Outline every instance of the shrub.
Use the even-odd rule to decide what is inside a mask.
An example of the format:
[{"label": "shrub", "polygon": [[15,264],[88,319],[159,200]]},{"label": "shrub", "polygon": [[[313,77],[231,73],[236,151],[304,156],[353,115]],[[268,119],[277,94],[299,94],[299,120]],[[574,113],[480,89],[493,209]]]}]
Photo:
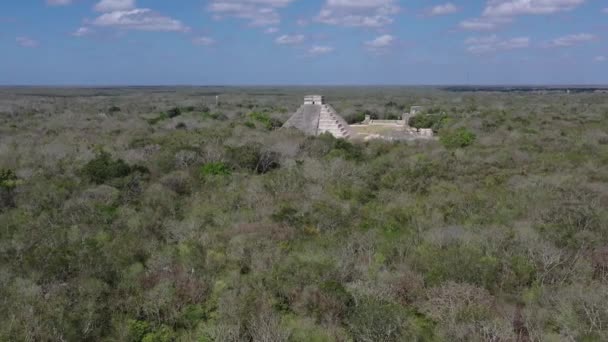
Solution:
[{"label": "shrub", "polygon": [[363,149],[361,145],[355,144],[343,139],[336,139],[334,143],[333,150],[329,153],[333,156],[342,156],[344,159],[349,160],[361,161],[363,158]]},{"label": "shrub", "polygon": [[141,342],[170,342],[175,340],[175,334],[168,326],[164,325],[158,329],[152,332],[148,333],[142,338]]},{"label": "shrub", "polygon": [[348,115],[344,117],[348,124],[355,124],[363,122],[365,119],[365,113],[361,112],[358,112],[352,115]]},{"label": "shrub", "polygon": [[181,115],[182,113],[180,108],[176,107],[175,108],[169,109],[166,113],[166,114],[168,117],[169,118],[173,118]]},{"label": "shrub", "polygon": [[250,118],[256,121],[260,122],[264,125],[266,129],[270,130],[281,127],[283,123],[279,120],[277,119],[271,118],[268,114],[259,112],[252,112],[249,116],[250,116]]},{"label": "shrub", "polygon": [[231,171],[229,167],[223,163],[219,162],[215,162],[217,163],[208,163],[202,166],[200,170],[200,176],[204,178],[204,177],[209,176],[227,176],[231,174]]},{"label": "shrub", "polygon": [[396,113],[389,113],[387,114],[386,115],[386,120],[398,120],[400,119],[400,115]]},{"label": "shrub", "polygon": [[97,153],[96,157],[94,158],[85,165],[82,170],[82,174],[89,180],[97,184],[101,184],[111,179],[124,177],[134,172],[146,173],[150,172],[144,166],[131,166],[121,159],[113,160],[111,156],[108,152],[102,151]]},{"label": "shrub", "polygon": [[127,323],[129,336],[129,340],[134,342],[138,342],[142,340],[145,335],[150,331],[150,324],[145,321],[133,320],[129,320]]},{"label": "shrub", "polygon": [[112,114],[119,112],[121,112],[121,108],[117,106],[111,106],[108,110],[109,113]]},{"label": "shrub", "polygon": [[270,151],[262,151],[262,146],[259,144],[249,144],[251,145],[246,145],[234,147],[227,147],[227,155],[230,163],[233,169],[238,169],[247,170],[263,174],[280,167],[279,159],[280,155],[277,153]]},{"label": "shrub", "polygon": [[452,131],[445,132],[441,134],[440,139],[441,143],[448,149],[463,148],[473,144],[476,139],[476,135],[465,128],[460,128]]},{"label": "shrub", "polygon": [[168,117],[169,116],[165,113],[161,113],[160,115],[154,118],[147,119],[147,121],[150,125],[154,125],[159,122],[167,119]]},{"label": "shrub", "polygon": [[409,118],[408,123],[412,127],[420,129],[432,129],[437,132],[440,129],[447,118],[446,114],[419,114]]},{"label": "shrub", "polygon": [[352,337],[354,341],[406,341],[419,340],[422,338],[413,323],[414,323],[408,312],[398,305],[384,302],[371,298],[364,298],[358,302],[358,305],[350,311],[347,325]]},{"label": "shrub", "polygon": [[7,169],[0,169],[0,188],[9,189],[11,189],[17,186],[19,181],[18,178],[13,170]]},{"label": "shrub", "polygon": [[20,184],[20,181],[16,175],[13,170],[7,169],[0,169],[0,209],[4,207],[15,207],[14,194],[13,190]]},{"label": "shrub", "polygon": [[203,118],[207,119],[208,118],[215,120],[217,120],[224,121],[228,119],[228,117],[222,113],[216,112],[213,113],[209,111],[206,111],[202,113]]},{"label": "shrub", "polygon": [[319,313],[339,320],[343,319],[354,304],[354,298],[344,287],[341,283],[329,280],[320,285],[320,294],[317,308]]},{"label": "shrub", "polygon": [[259,144],[251,144],[247,145],[232,147],[231,146],[227,147],[227,155],[229,162],[234,169],[239,169],[256,170],[257,166],[261,153],[260,151],[261,147]]},{"label": "shrub", "polygon": [[276,222],[285,224],[292,227],[300,227],[304,225],[309,222],[305,214],[301,213],[296,209],[288,205],[283,205],[279,210],[272,214],[271,218]]}]

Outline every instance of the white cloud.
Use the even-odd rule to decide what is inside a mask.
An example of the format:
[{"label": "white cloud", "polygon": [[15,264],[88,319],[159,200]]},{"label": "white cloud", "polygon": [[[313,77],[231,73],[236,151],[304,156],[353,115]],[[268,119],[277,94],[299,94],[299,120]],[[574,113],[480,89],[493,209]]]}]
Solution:
[{"label": "white cloud", "polygon": [[394,21],[393,17],[400,11],[397,0],[327,0],[315,20],[324,24],[352,27],[382,27],[390,24]]},{"label": "white cloud", "polygon": [[494,30],[503,25],[512,22],[515,17],[522,15],[543,15],[572,10],[585,2],[585,0],[487,0],[483,13],[480,17],[463,21],[459,24],[461,28],[467,30],[476,30],[480,31],[487,30]]},{"label": "white cloud", "polygon": [[275,40],[276,43],[280,45],[291,45],[300,44],[305,40],[305,36],[303,35],[282,35]]},{"label": "white cloud", "polygon": [[437,5],[431,8],[428,13],[431,16],[436,16],[452,14],[457,12],[459,8],[452,3],[444,3],[446,4]]},{"label": "white cloud", "polygon": [[596,56],[594,59],[595,62],[602,63],[608,61],[608,57],[604,56]]},{"label": "white cloud", "polygon": [[392,35],[383,35],[378,37],[371,41],[367,42],[366,43],[367,46],[373,48],[383,48],[392,45],[394,38]]},{"label": "white cloud", "polygon": [[395,40],[394,36],[388,34],[382,35],[370,41],[365,42],[365,47],[370,51],[377,53],[384,53],[388,51],[392,46]]},{"label": "white cloud", "polygon": [[115,11],[102,14],[91,22],[92,25],[102,27],[109,27],[121,29],[129,29],[147,31],[166,31],[185,32],[191,30],[178,20],[164,16],[147,8],[135,9],[124,11]]},{"label": "white cloud", "polygon": [[330,53],[334,51],[334,48],[329,46],[314,46],[310,48],[308,52],[312,55],[321,55]]},{"label": "white cloud", "polygon": [[102,0],[95,5],[95,10],[99,12],[105,12],[124,11],[134,9],[136,6],[136,0]]},{"label": "white cloud", "polygon": [[194,45],[203,46],[209,46],[215,44],[216,41],[209,37],[201,36],[193,39],[192,42]]},{"label": "white cloud", "polygon": [[55,6],[63,6],[68,5],[72,3],[72,0],[46,0],[46,2],[48,5]]},{"label": "white cloud", "polygon": [[80,27],[74,32],[70,35],[77,37],[82,37],[88,35],[92,33],[92,30],[88,27]]},{"label": "white cloud", "polygon": [[278,32],[280,30],[276,27],[271,27],[267,28],[264,32],[268,34],[273,34]]},{"label": "white cloud", "polygon": [[462,29],[466,30],[477,31],[490,31],[495,30],[504,25],[511,22],[513,20],[510,18],[490,17],[482,17],[462,21],[459,25]]},{"label": "white cloud", "polygon": [[28,48],[34,48],[39,46],[39,42],[36,40],[23,36],[21,36],[16,38],[16,41],[20,46]]},{"label": "white cloud", "polygon": [[608,7],[604,8],[603,7],[602,12],[608,14]]},{"label": "white cloud", "polygon": [[520,15],[527,15],[550,14],[558,12],[571,10],[584,3],[586,0],[489,0],[483,13],[484,16],[503,16],[510,17]]},{"label": "white cloud", "polygon": [[465,43],[468,52],[476,54],[481,54],[518,49],[526,48],[530,46],[530,37],[519,37],[508,39],[501,39],[495,35],[490,36],[478,37],[472,37],[466,40]]},{"label": "white cloud", "polygon": [[588,33],[582,33],[578,34],[573,34],[560,37],[552,40],[545,45],[548,47],[567,47],[587,42],[591,41],[596,39],[596,36]]},{"label": "white cloud", "polygon": [[278,10],[285,7],[295,0],[211,0],[207,10],[215,14],[216,18],[220,19],[225,16],[248,20],[251,26],[274,26],[279,24],[281,20]]}]

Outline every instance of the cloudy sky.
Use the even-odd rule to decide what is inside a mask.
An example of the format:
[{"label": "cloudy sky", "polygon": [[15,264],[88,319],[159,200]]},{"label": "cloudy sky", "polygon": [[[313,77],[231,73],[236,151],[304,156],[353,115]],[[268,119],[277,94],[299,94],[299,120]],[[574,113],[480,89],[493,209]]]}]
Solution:
[{"label": "cloudy sky", "polygon": [[115,84],[327,84],[608,84],[608,0],[230,0],[0,0],[0,84],[110,85]]}]

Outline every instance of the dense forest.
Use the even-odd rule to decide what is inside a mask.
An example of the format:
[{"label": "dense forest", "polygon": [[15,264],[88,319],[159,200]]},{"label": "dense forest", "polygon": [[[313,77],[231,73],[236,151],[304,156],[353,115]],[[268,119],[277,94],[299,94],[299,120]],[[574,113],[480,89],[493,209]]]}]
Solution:
[{"label": "dense forest", "polygon": [[[457,92],[427,88],[367,87],[309,89],[293,88],[130,88],[83,89],[0,88],[0,341],[448,341],[608,341],[608,95],[599,93]],[[328,135],[309,137],[281,126],[309,93],[321,93],[351,123],[368,116],[393,119],[416,104],[425,108],[413,121],[435,129],[438,140],[405,142],[337,140]]]}]

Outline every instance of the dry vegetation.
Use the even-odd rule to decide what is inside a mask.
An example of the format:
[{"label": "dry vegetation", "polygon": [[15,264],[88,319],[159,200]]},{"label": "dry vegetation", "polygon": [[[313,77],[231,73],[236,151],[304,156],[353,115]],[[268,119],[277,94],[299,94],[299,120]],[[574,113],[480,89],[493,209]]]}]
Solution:
[{"label": "dry vegetation", "polygon": [[[177,88],[77,89],[0,88],[0,341],[604,341],[608,340],[608,100],[607,94],[451,92],[429,89],[389,88],[248,88]],[[308,138],[295,131],[275,129],[297,108],[306,93],[323,93],[351,123],[366,113],[389,120],[414,104],[445,114],[437,141],[391,143],[378,141],[354,144],[327,136]],[[221,94],[221,107],[215,107],[216,94]]]}]

